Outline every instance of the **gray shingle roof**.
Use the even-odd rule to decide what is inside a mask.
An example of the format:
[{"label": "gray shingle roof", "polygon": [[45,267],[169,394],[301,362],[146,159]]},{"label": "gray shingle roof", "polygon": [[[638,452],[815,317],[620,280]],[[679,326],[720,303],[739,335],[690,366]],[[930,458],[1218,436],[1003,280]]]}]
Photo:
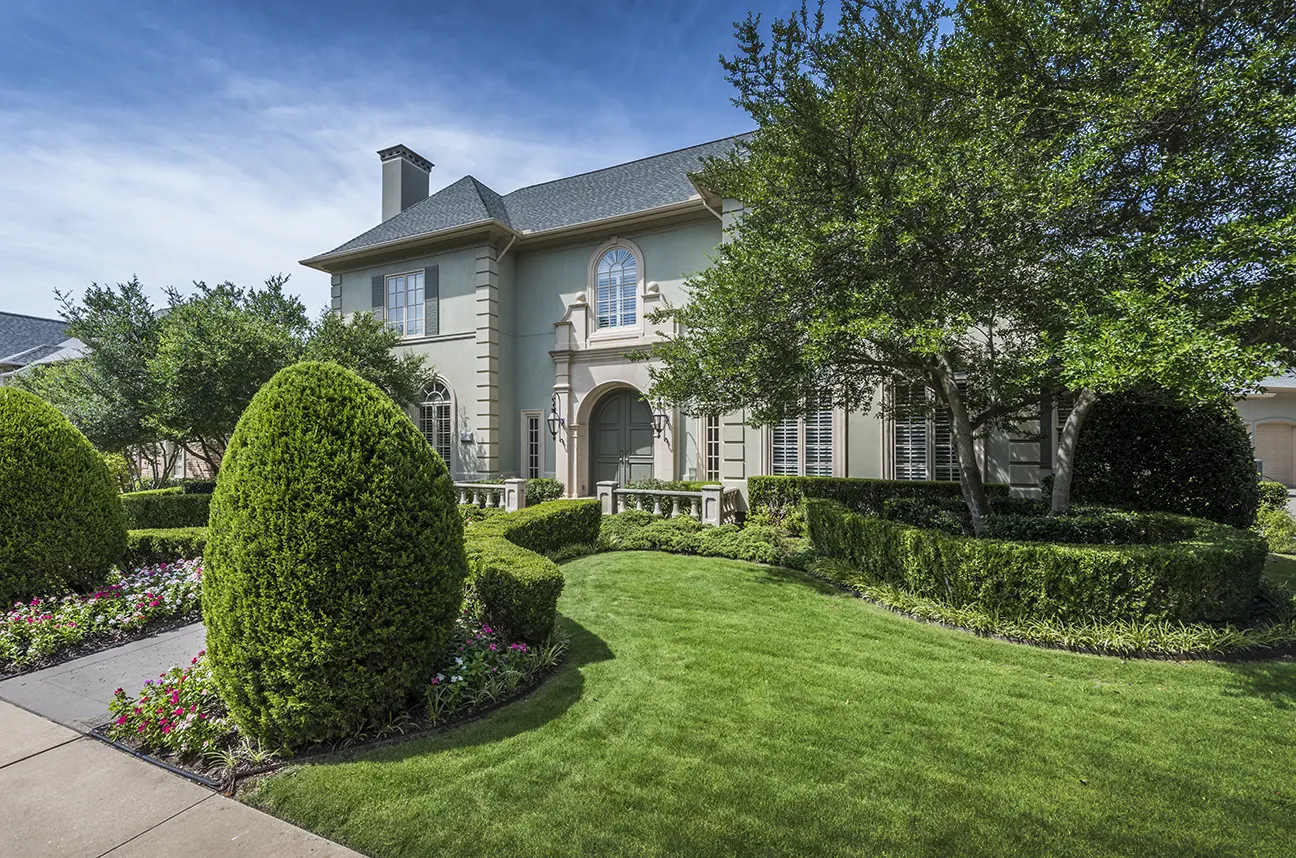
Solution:
[{"label": "gray shingle roof", "polygon": [[697,192],[687,176],[701,167],[704,158],[726,154],[746,134],[694,146],[587,173],[522,188],[501,196],[472,176],[466,176],[370,230],[326,253],[324,257],[494,218],[518,231],[543,231],[638,212],[687,200]]},{"label": "gray shingle roof", "polygon": [[1284,375],[1268,378],[1261,382],[1261,386],[1266,388],[1281,389],[1296,389],[1296,369]]},{"label": "gray shingle roof", "polygon": [[0,312],[0,356],[12,355],[39,346],[59,343],[68,338],[64,329],[65,323],[60,320],[4,312]]}]

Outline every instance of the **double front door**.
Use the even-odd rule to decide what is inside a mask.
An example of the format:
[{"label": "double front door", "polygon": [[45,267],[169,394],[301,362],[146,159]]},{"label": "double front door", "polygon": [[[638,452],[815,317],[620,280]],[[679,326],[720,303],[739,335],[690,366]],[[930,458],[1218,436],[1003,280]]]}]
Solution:
[{"label": "double front door", "polygon": [[607,394],[595,407],[591,424],[591,472],[594,482],[614,481],[623,486],[632,481],[652,478],[653,474],[653,441],[654,437],[651,410],[637,391],[622,390]]}]

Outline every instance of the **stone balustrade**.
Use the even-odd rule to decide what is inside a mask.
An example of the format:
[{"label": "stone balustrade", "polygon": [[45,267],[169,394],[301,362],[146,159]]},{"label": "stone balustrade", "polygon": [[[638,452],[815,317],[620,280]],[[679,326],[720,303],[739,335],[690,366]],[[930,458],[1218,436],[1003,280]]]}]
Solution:
[{"label": "stone balustrade", "polygon": [[483,483],[457,482],[453,484],[459,504],[477,506],[483,508],[500,508],[510,513],[526,507],[526,480],[521,478],[510,478],[498,483]]},{"label": "stone balustrade", "polygon": [[617,482],[598,482],[596,487],[603,514],[610,515],[629,509],[639,509],[669,517],[688,515],[704,523],[718,526],[735,520],[740,507],[740,492],[736,489],[726,489],[720,485],[705,485],[701,491],[682,491],[621,488]]}]

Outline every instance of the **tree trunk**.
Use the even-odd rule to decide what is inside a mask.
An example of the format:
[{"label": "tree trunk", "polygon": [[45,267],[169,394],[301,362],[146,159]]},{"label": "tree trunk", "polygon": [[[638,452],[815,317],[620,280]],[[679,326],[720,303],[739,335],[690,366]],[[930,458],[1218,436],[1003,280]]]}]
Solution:
[{"label": "tree trunk", "polygon": [[1063,425],[1055,455],[1055,468],[1051,505],[1051,514],[1055,516],[1065,515],[1070,509],[1071,501],[1071,489],[1074,472],[1074,458],[1078,443],[1078,435],[1087,414],[1097,400],[1097,394],[1090,389],[1086,388],[1080,391],[1065,424]]},{"label": "tree trunk", "polygon": [[974,437],[970,419],[954,374],[952,363],[946,355],[939,356],[940,364],[930,373],[936,385],[938,393],[950,412],[952,428],[957,451],[962,494],[969,510],[974,534],[979,535],[984,531],[985,520],[989,513],[988,502],[984,484],[977,460]]}]

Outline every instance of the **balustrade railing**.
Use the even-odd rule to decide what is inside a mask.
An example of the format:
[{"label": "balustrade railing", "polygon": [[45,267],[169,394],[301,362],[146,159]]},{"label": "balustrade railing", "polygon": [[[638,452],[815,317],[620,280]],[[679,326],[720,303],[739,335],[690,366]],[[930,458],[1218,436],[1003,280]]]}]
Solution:
[{"label": "balustrade railing", "polygon": [[502,483],[485,483],[457,482],[453,484],[459,504],[477,506],[483,508],[500,508],[510,512],[526,507],[525,486],[526,480],[518,478],[505,479]]},{"label": "balustrade railing", "polygon": [[612,514],[629,509],[639,509],[667,517],[686,515],[704,523],[718,525],[735,521],[741,506],[741,497],[738,489],[726,489],[719,485],[705,486],[699,491],[621,488],[616,482],[599,482],[597,486],[597,494],[605,514]]}]

